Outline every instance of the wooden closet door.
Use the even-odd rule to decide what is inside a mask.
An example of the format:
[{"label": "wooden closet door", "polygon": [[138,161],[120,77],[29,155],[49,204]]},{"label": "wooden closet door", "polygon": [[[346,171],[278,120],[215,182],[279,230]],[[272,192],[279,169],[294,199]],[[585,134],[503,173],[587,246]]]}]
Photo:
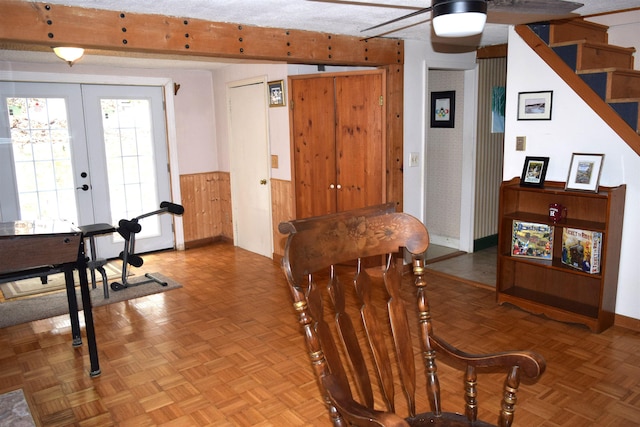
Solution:
[{"label": "wooden closet door", "polygon": [[383,77],[381,73],[356,75],[340,76],[335,78],[336,94],[336,141],[337,181],[340,187],[337,191],[337,211],[349,210],[382,203],[385,201],[384,132],[385,115],[382,97],[384,93]]},{"label": "wooden closet door", "polygon": [[290,86],[292,105],[292,121],[293,157],[295,176],[296,218],[303,218],[336,212],[336,202],[335,189],[330,189],[331,185],[336,186],[335,105],[334,81],[333,77],[292,79]]}]

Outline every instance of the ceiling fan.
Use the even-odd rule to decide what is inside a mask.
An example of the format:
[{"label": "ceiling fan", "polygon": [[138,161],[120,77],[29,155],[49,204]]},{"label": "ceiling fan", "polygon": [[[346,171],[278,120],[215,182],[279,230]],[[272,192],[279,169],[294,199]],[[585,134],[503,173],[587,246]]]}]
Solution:
[{"label": "ceiling fan", "polygon": [[[521,24],[550,19],[558,19],[573,16],[572,12],[582,6],[582,3],[560,0],[433,0],[432,5],[424,8],[418,8],[413,12],[381,23],[362,30],[363,32],[375,29],[430,12],[432,12],[432,23],[434,31],[439,37],[463,37],[475,35],[482,33],[486,22],[505,24]],[[311,0],[355,5],[395,7],[393,5],[376,3],[366,3],[357,1],[339,0]]]}]

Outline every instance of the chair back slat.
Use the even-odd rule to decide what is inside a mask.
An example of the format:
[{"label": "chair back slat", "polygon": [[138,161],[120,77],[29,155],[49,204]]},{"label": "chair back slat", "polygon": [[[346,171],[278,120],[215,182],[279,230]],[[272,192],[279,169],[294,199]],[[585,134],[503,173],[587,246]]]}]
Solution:
[{"label": "chair back slat", "polygon": [[372,286],[371,279],[365,270],[361,270],[361,263],[359,259],[358,264],[358,271],[354,283],[361,305],[360,312],[364,329],[366,334],[367,342],[373,356],[374,368],[380,382],[382,397],[386,406],[387,411],[395,412],[394,391],[394,381],[390,358],[390,352],[387,346],[379,315],[377,310],[373,303]]},{"label": "chair back slat", "polygon": [[374,401],[371,380],[367,370],[367,365],[359,343],[353,321],[345,309],[345,291],[342,283],[338,278],[335,272],[335,268],[332,265],[331,272],[331,277],[327,287],[329,295],[333,304],[335,315],[335,320],[339,337],[346,352],[349,366],[353,373],[355,386],[364,405],[369,407],[373,407]]},{"label": "chair back slat", "polygon": [[400,288],[401,276],[396,264],[393,260],[393,257],[389,257],[387,270],[384,275],[384,281],[389,298],[387,303],[389,312],[389,317],[396,354],[398,355],[398,363],[399,373],[404,393],[407,399],[409,412],[411,416],[415,415],[416,371],[414,352],[412,344],[409,322],[407,316],[407,309],[400,295]]}]

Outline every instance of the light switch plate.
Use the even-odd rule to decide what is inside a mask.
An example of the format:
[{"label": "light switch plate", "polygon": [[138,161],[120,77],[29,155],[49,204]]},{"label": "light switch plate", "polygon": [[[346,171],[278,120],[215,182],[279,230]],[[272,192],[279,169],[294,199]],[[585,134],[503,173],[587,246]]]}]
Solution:
[{"label": "light switch plate", "polygon": [[525,151],[526,149],[526,136],[517,136],[516,139],[516,151]]},{"label": "light switch plate", "polygon": [[419,165],[419,153],[415,152],[411,152],[413,153],[410,153],[410,167],[418,167]]}]

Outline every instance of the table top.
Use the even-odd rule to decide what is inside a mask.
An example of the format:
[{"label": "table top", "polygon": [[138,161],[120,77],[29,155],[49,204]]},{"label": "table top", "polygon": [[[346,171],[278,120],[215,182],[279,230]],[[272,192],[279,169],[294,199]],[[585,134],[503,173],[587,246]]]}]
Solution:
[{"label": "table top", "polygon": [[79,234],[80,230],[70,222],[59,220],[18,220],[20,221],[0,222],[0,237],[7,236],[42,235]]}]

